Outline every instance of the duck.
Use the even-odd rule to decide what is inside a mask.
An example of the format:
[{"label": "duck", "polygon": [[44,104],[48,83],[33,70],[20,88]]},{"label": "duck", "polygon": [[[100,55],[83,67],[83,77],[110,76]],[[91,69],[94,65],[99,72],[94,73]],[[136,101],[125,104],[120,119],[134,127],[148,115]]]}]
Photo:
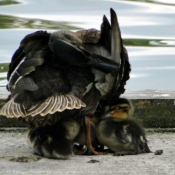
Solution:
[{"label": "duck", "polygon": [[137,121],[132,118],[133,110],[132,103],[128,100],[124,98],[119,98],[115,103],[115,104],[109,107],[107,107],[106,111],[107,112],[102,115],[100,119],[96,124],[96,136],[100,143],[109,148],[109,150],[113,152],[115,156],[134,155],[142,153],[150,153],[151,151],[148,146],[145,132],[142,126]]},{"label": "duck", "polygon": [[[67,122],[75,118],[81,127],[83,122],[85,126],[86,140],[90,154],[97,154],[92,147],[91,142],[89,123],[98,106],[100,101],[105,101],[105,106],[112,98],[120,96],[124,91],[125,82],[129,79],[130,67],[127,50],[123,45],[119,25],[115,11],[111,7],[110,11],[111,25],[104,14],[101,26],[101,31],[94,29],[81,30],[75,32],[67,30],[61,30],[51,33],[44,31],[37,31],[26,36],[22,40],[19,47],[15,52],[12,57],[7,75],[8,83],[6,87],[10,94],[5,105],[0,110],[0,114],[10,118],[18,118],[26,123],[29,129],[29,140],[32,145],[38,145],[36,149],[32,146],[38,154],[43,154],[40,148],[44,142],[39,142],[36,138],[46,138],[47,133],[51,135],[55,133],[66,136],[69,129],[63,129],[62,132],[56,132],[59,127],[65,122],[62,118],[66,118]],[[65,141],[65,147],[70,146],[67,150],[67,156],[71,151],[71,144]],[[51,133],[49,127],[53,128]],[[65,154],[59,156],[63,158]],[[59,150],[61,154],[61,146]],[[62,136],[57,137],[62,139]]]}]

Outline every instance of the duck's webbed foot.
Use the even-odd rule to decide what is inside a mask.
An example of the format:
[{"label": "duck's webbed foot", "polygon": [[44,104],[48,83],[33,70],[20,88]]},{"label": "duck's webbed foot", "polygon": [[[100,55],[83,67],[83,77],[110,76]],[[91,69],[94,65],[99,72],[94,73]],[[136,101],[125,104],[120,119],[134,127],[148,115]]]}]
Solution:
[{"label": "duck's webbed foot", "polygon": [[54,128],[54,126],[46,126],[42,127],[39,127],[33,130],[30,130],[28,136],[29,143],[36,154],[44,157],[58,159],[68,159],[69,157],[72,153],[72,142],[65,137],[64,133],[60,131],[60,127],[59,129]]}]

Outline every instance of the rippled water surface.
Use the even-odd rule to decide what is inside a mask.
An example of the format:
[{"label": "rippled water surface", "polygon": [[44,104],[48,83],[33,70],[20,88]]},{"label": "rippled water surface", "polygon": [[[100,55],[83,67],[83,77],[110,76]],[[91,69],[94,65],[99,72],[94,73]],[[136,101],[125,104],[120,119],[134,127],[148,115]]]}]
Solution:
[{"label": "rippled water surface", "polygon": [[126,88],[132,90],[158,89],[163,90],[175,90],[175,82],[174,78],[175,74],[175,0],[63,0],[41,0],[43,1],[29,0],[20,1],[12,0],[0,0],[0,86],[6,86],[6,72],[13,53],[18,47],[21,40],[25,35],[40,29],[45,30],[52,31],[60,29],[65,29],[75,30],[83,28],[95,28],[100,29],[103,14],[106,14],[109,19],[109,8],[112,7],[117,13],[124,43],[129,53],[129,56],[132,67],[131,77],[127,84]]}]

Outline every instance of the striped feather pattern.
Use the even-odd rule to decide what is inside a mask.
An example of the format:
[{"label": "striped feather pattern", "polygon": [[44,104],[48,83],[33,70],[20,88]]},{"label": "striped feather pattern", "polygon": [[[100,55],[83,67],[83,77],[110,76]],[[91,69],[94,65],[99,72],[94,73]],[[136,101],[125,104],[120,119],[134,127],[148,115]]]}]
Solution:
[{"label": "striped feather pattern", "polygon": [[41,114],[39,115],[44,116],[48,114],[52,114],[56,112],[61,112],[67,109],[71,110],[74,109],[79,109],[83,107],[86,107],[86,104],[81,101],[81,100],[74,96],[69,94],[65,94],[67,95],[53,95],[49,97],[44,101],[40,101],[40,102],[33,106],[29,109],[24,109],[20,104],[16,103],[15,103],[13,98],[9,101],[1,108],[0,113],[2,115],[4,115],[10,118],[17,117],[15,118],[30,116],[34,117],[35,116]]}]

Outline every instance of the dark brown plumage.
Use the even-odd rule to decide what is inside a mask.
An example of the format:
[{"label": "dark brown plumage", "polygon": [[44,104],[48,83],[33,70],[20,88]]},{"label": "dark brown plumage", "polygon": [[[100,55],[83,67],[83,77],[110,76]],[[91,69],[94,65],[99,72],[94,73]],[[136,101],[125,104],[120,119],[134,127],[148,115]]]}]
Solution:
[{"label": "dark brown plumage", "polygon": [[[22,118],[28,124],[31,131],[29,135],[29,141],[37,145],[38,149],[32,148],[39,154],[48,157],[42,153],[42,150],[43,142],[39,142],[37,137],[46,138],[47,133],[50,135],[58,134],[58,138],[65,138],[68,131],[69,121],[77,117],[78,125],[82,126],[82,121],[84,117],[88,120],[94,113],[99,103],[108,103],[112,99],[117,97],[124,92],[124,86],[129,77],[130,67],[126,50],[123,46],[119,27],[116,14],[111,8],[111,25],[104,15],[101,27],[101,32],[95,29],[83,30],[77,32],[73,32],[66,30],[57,31],[53,33],[49,33],[45,31],[38,31],[25,36],[22,40],[19,47],[14,54],[10,63],[7,78],[8,80],[7,89],[11,92],[7,102],[0,111],[1,114],[10,117]],[[71,151],[70,140],[63,142],[67,147],[67,153],[63,155],[69,155]],[[57,151],[60,155],[62,147],[58,143]],[[51,152],[55,151],[55,148],[48,146]],[[86,135],[89,136],[89,130],[87,126]],[[60,132],[56,132],[58,127],[62,128]],[[67,120],[68,124],[62,126]],[[60,142],[59,139],[52,143]],[[91,141],[87,139],[89,144]],[[93,153],[93,148],[91,148]]]}]

